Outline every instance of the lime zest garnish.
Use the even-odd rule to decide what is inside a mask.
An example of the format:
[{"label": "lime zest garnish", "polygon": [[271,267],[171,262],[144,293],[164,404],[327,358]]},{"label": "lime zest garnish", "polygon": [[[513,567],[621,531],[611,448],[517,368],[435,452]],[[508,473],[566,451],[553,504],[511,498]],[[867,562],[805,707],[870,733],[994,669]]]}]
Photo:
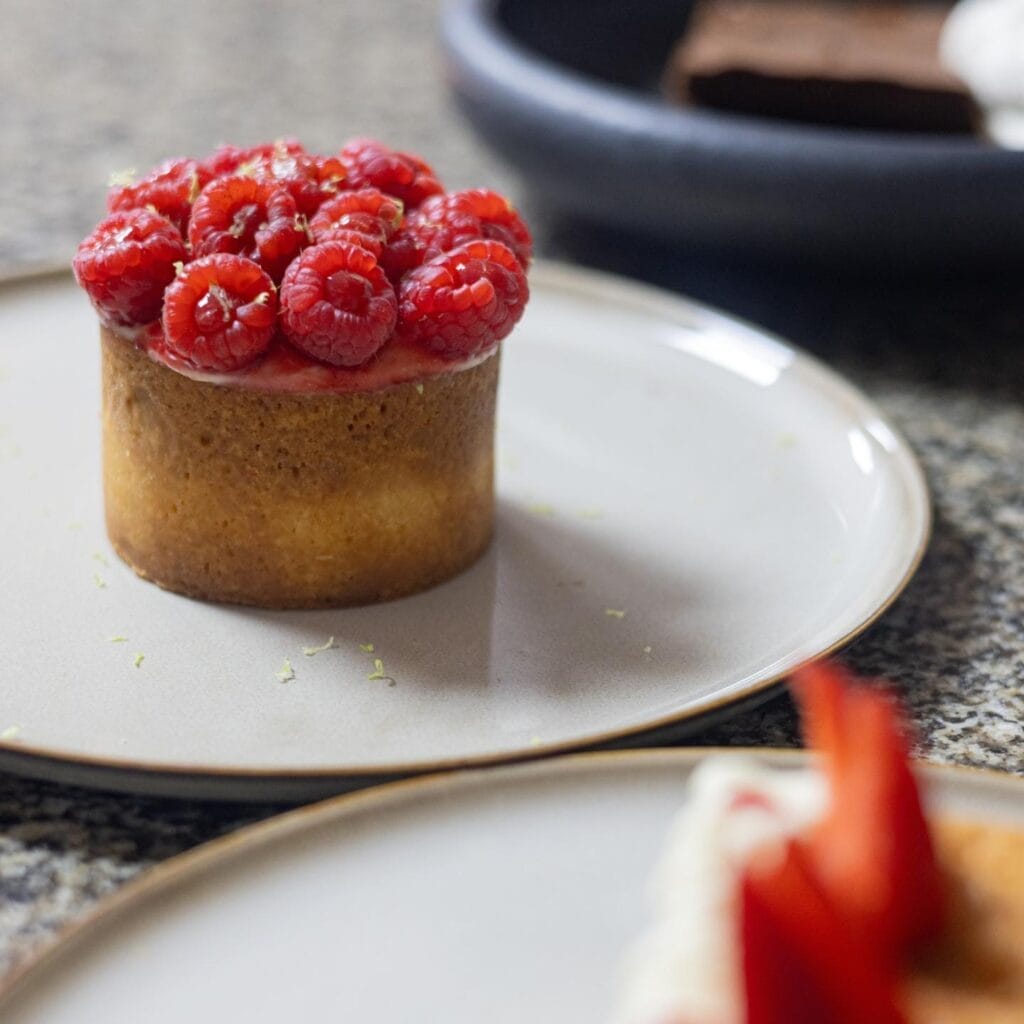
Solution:
[{"label": "lime zest garnish", "polygon": [[109,560],[101,552],[97,551],[93,553],[92,558],[99,563],[105,567],[109,567]]},{"label": "lime zest garnish", "polygon": [[123,643],[128,641],[128,637],[121,635],[117,635],[110,638],[108,642],[115,643]]},{"label": "lime zest garnish", "polygon": [[140,668],[144,660],[145,656],[143,653],[139,652],[135,655],[133,664],[135,668]]},{"label": "lime zest garnish", "polygon": [[610,608],[605,608],[605,616],[618,619],[623,619],[626,615],[626,611],[623,609]]},{"label": "lime zest garnish", "polygon": [[10,741],[18,738],[22,729],[21,725],[17,724],[12,724],[4,729],[0,734],[0,741]]},{"label": "lime zest garnish", "polygon": [[527,510],[534,515],[546,517],[553,517],[555,513],[555,509],[552,505],[544,503],[534,503],[527,505]]},{"label": "lime zest garnish", "polygon": [[322,652],[338,647],[332,634],[324,644],[317,646],[307,646],[302,649],[303,656],[312,657]]},{"label": "lime zest garnish", "polygon": [[126,187],[134,184],[137,173],[136,167],[129,167],[111,173],[108,178],[108,187]]},{"label": "lime zest garnish", "polygon": [[284,683],[292,681],[296,678],[294,670],[289,659],[285,658],[281,669],[276,674],[277,681]]},{"label": "lime zest garnish", "polygon": [[105,580],[98,572],[94,574],[94,582],[96,587],[100,589],[104,589],[108,586]]},{"label": "lime zest garnish", "polygon": [[361,651],[365,653],[374,653],[375,649],[375,645],[372,643],[360,643],[359,646]]},{"label": "lime zest garnish", "polygon": [[366,677],[370,681],[386,681],[390,687],[396,684],[394,678],[385,673],[383,663],[379,657],[374,660],[374,671]]},{"label": "lime zest garnish", "polygon": [[579,515],[581,519],[594,520],[604,518],[604,512],[600,508],[592,507],[579,509]]}]

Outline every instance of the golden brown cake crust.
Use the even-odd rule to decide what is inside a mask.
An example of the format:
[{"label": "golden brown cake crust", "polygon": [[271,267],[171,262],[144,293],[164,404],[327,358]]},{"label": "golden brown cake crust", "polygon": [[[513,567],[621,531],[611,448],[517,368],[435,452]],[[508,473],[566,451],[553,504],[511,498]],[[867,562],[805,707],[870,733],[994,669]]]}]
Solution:
[{"label": "golden brown cake crust", "polygon": [[935,827],[938,852],[954,883],[947,938],[925,959],[911,977],[907,992],[908,1017],[913,1024],[1018,1024],[1024,1020],[1024,832],[996,825],[944,820]]},{"label": "golden brown cake crust", "polygon": [[115,550],[140,575],[168,589],[202,599],[280,608],[339,606],[380,601],[416,592],[449,578],[473,562],[488,546],[493,522],[493,437],[499,354],[469,368],[373,392],[295,394],[262,392],[192,380],[154,361],[129,342],[101,328],[103,391],[103,459],[107,529]]}]

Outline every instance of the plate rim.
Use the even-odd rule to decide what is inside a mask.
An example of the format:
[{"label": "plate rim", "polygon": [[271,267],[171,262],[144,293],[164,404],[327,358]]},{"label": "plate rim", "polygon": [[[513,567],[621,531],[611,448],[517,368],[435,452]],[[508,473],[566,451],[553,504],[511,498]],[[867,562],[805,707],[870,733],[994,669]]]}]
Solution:
[{"label": "plate rim", "polygon": [[[61,961],[88,940],[95,931],[116,926],[122,918],[183,886],[199,881],[237,857],[241,859],[290,836],[407,802],[442,798],[455,790],[498,787],[534,774],[550,779],[564,774],[598,772],[619,766],[626,771],[659,765],[691,770],[705,758],[721,756],[758,759],[769,766],[791,767],[811,762],[814,753],[804,748],[693,746],[678,748],[582,752],[547,759],[459,771],[445,771],[401,779],[372,788],[346,793],[286,811],[240,828],[168,858],[123,885],[80,918],[63,926],[49,943],[17,965],[0,981],[0,1013],[30,984],[50,970],[59,969]],[[1024,796],[1024,776],[992,769],[914,759],[913,767],[935,787],[958,781]]]},{"label": "plate rim", "polygon": [[[0,769],[31,777],[127,792],[217,799],[270,800],[283,793],[285,800],[302,793],[323,796],[332,784],[389,782],[409,775],[510,764],[574,752],[600,745],[618,743],[714,716],[770,698],[782,681],[800,666],[794,664],[738,689],[712,698],[697,707],[651,717],[644,721],[586,735],[508,751],[387,764],[321,765],[302,767],[187,765],[68,752],[15,739],[0,741]],[[915,508],[910,532],[914,537],[901,575],[884,588],[872,611],[827,645],[814,652],[808,660],[826,657],[843,648],[881,618],[907,587],[919,568],[931,538],[933,522],[932,502],[924,472],[909,443],[887,415],[858,387],[816,357],[758,325],[681,294],[629,278],[576,265],[540,259],[531,267],[531,279],[555,290],[650,314],[680,324],[697,319],[764,340],[790,354],[786,372],[803,374],[807,388],[833,402],[840,400],[854,418],[882,423],[894,443],[888,457],[894,460]],[[72,277],[67,267],[34,269],[0,280],[0,289],[6,292],[45,285]]]}]

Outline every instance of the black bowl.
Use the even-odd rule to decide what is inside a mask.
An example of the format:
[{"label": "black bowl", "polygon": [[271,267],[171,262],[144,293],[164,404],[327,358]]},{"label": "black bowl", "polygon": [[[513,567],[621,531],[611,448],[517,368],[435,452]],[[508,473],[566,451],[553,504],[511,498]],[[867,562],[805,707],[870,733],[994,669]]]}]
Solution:
[{"label": "black bowl", "polygon": [[442,32],[452,86],[459,106],[487,144],[522,174],[532,192],[550,209],[601,224],[650,233],[696,249],[706,248],[746,258],[859,265],[896,270],[973,267],[1024,257],[1024,153],[1001,150],[970,138],[824,128],[672,106],[658,94],[658,81],[667,56],[685,26],[687,0],[451,0],[443,13]]}]

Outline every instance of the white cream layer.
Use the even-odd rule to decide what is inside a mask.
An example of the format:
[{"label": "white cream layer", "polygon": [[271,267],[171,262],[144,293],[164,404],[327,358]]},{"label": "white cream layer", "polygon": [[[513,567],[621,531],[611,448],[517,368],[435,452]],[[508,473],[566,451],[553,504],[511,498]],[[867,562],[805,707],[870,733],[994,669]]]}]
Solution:
[{"label": "white cream layer", "polygon": [[814,770],[774,770],[752,761],[730,757],[702,761],[691,777],[687,802],[674,825],[652,885],[653,921],[625,958],[619,1003],[612,1017],[613,1024],[740,1024],[743,1014],[736,896],[740,872],[755,850],[769,848],[805,830],[824,814],[827,793],[823,778]]}]

